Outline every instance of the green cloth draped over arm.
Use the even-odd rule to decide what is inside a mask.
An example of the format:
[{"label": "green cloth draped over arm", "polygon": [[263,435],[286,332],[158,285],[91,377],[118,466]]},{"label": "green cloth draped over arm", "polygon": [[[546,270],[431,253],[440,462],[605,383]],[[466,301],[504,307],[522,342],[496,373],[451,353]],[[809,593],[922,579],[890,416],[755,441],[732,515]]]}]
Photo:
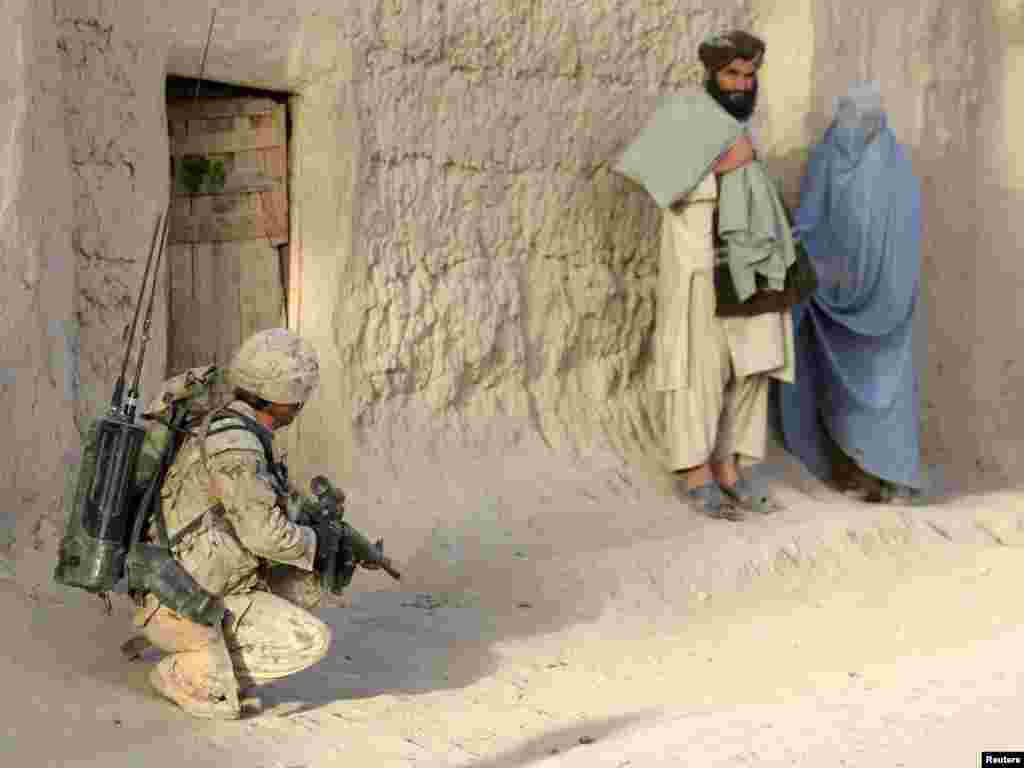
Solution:
[{"label": "green cloth draped over arm", "polygon": [[[704,89],[690,89],[670,97],[655,111],[638,136],[621,155],[613,170],[632,179],[644,187],[660,207],[665,209],[686,198],[711,171],[719,157],[741,137],[746,128],[721,108]],[[760,162],[756,160],[721,177],[719,187],[719,234],[723,240],[732,277],[740,302],[757,292],[757,275],[773,290],[783,290],[787,270],[796,258],[786,213],[776,187]]]},{"label": "green cloth draped over arm", "polygon": [[797,260],[786,212],[775,185],[761,163],[756,160],[720,177],[718,232],[725,245],[726,257],[738,299],[742,302],[751,297],[757,290],[757,276],[761,276],[768,290],[780,291],[784,289],[787,270]]}]

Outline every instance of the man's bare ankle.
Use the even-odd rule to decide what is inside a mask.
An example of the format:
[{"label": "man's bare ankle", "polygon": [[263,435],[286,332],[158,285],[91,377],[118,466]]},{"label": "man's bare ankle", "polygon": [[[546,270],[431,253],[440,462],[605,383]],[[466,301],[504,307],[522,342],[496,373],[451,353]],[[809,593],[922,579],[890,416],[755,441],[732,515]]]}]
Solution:
[{"label": "man's bare ankle", "polygon": [[674,473],[681,479],[685,490],[689,491],[713,481],[713,476],[709,466],[706,464],[690,469],[678,470]]},{"label": "man's bare ankle", "polygon": [[721,485],[728,487],[734,486],[740,480],[738,466],[734,457],[721,462],[713,462],[710,467],[714,479]]}]

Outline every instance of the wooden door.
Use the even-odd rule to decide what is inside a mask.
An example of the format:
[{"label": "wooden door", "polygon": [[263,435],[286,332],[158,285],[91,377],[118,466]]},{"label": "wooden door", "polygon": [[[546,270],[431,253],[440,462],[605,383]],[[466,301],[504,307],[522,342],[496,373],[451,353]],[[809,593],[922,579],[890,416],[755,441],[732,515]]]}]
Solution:
[{"label": "wooden door", "polygon": [[167,250],[170,298],[168,376],[191,367],[210,364],[226,365],[240,342],[257,330],[287,325],[286,296],[288,218],[286,106],[265,98],[221,98],[168,103],[173,184],[172,215]]}]

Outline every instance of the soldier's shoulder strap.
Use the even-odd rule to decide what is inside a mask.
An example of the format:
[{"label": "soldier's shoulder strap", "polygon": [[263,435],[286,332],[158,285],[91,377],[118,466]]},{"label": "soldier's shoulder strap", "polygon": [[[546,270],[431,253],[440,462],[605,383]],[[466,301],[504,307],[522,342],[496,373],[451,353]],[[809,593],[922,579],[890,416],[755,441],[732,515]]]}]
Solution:
[{"label": "soldier's shoulder strap", "polygon": [[262,455],[268,469],[274,468],[271,431],[256,420],[225,407],[209,413],[204,420],[198,435],[201,461],[209,479],[213,496],[219,500],[223,495],[219,484],[210,469],[210,457],[225,451],[250,451]]},{"label": "soldier's shoulder strap", "polygon": [[229,450],[248,450],[272,456],[270,431],[257,421],[241,413],[226,407],[210,414],[209,418],[204,420],[201,438],[206,454],[210,456]]}]

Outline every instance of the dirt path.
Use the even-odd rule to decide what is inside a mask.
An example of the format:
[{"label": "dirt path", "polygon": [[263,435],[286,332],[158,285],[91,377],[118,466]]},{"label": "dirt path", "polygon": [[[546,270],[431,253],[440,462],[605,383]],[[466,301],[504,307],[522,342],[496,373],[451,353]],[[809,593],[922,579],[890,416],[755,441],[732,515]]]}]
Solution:
[{"label": "dirt path", "polygon": [[611,603],[598,620],[541,636],[506,631],[536,606],[513,603],[503,612],[471,595],[382,592],[357,594],[350,609],[327,612],[337,631],[335,650],[321,665],[267,691],[268,712],[237,724],[196,723],[155,699],[145,687],[145,665],[120,662],[116,650],[126,624],[104,618],[92,601],[74,601],[0,581],[0,605],[9,621],[0,668],[8,692],[0,748],[26,766],[134,766],[144,754],[149,767],[200,765],[306,768],[361,762],[372,766],[474,766],[481,768],[530,766],[788,765],[976,765],[981,749],[1024,748],[1018,690],[1024,690],[1024,606],[1019,596],[1024,560],[1016,547],[995,547],[938,556],[917,552],[820,565],[758,580],[756,588],[726,597],[693,594],[683,612],[639,619],[630,605]]},{"label": "dirt path", "polygon": [[1017,586],[1024,571],[1024,558],[1018,548],[986,549],[954,560],[912,558],[875,563],[870,572],[849,573],[782,596],[754,594],[709,605],[705,622],[679,633],[679,647],[660,658],[657,666],[676,680],[676,691],[662,696],[663,687],[649,684],[649,700],[665,707],[657,721],[535,764],[539,766],[823,766],[977,766],[982,750],[1024,750],[1021,718],[1024,665],[1020,652],[1024,638],[1024,611]]}]

